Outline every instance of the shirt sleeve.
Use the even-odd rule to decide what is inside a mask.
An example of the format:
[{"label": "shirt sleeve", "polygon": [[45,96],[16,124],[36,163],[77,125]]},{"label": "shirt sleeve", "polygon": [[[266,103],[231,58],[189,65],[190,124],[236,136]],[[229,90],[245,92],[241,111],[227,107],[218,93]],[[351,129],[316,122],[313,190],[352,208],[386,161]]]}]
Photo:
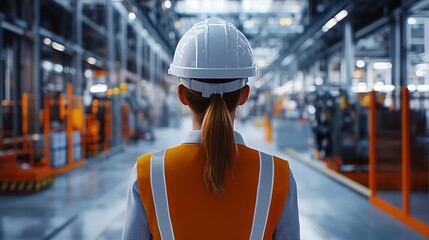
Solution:
[{"label": "shirt sleeve", "polygon": [[300,240],[300,231],[299,218],[297,196],[297,189],[295,180],[291,170],[290,175],[290,184],[288,196],[286,200],[284,208],[279,220],[279,222],[276,227],[274,234],[274,239],[279,240]]},{"label": "shirt sleeve", "polygon": [[131,174],[127,192],[125,219],[122,238],[124,240],[128,240],[143,239],[141,240],[151,239],[151,236],[147,216],[143,205],[141,201],[137,180],[137,168],[134,164]]}]

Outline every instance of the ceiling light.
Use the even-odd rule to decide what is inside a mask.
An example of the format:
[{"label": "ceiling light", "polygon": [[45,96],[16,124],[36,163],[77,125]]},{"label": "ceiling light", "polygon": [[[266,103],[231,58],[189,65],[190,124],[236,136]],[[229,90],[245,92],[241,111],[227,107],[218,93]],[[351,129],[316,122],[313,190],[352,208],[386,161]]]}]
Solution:
[{"label": "ceiling light", "polygon": [[65,50],[65,46],[56,42],[52,42],[51,46],[56,50],[61,51],[61,52]]},{"label": "ceiling light", "polygon": [[336,13],[335,17],[336,21],[338,22],[345,18],[348,14],[349,13],[345,10],[340,11],[337,15]]},{"label": "ceiling light", "polygon": [[288,26],[292,25],[293,21],[291,17],[284,17],[279,20],[279,24],[282,26]]},{"label": "ceiling light", "polygon": [[54,65],[53,64],[52,62],[48,61],[43,61],[42,64],[43,69],[47,71],[51,71],[52,70]]},{"label": "ceiling light", "polygon": [[257,65],[259,66],[257,67],[264,68],[266,66],[266,62],[265,59],[261,59],[259,60]]},{"label": "ceiling light", "polygon": [[365,61],[363,60],[357,60],[356,62],[356,66],[359,68],[363,68],[365,65]]},{"label": "ceiling light", "polygon": [[328,31],[337,24],[337,20],[335,18],[331,18],[322,28],[322,31],[326,32]]},{"label": "ceiling light", "polygon": [[426,72],[425,71],[420,69],[416,69],[415,74],[417,77],[423,77],[424,76]]},{"label": "ceiling light", "polygon": [[130,12],[128,15],[128,17],[130,20],[134,20],[136,18],[136,14],[134,12]]},{"label": "ceiling light", "polygon": [[106,92],[107,90],[107,85],[105,84],[97,84],[90,87],[90,92],[95,93],[99,93]]},{"label": "ceiling light", "polygon": [[45,38],[44,37],[43,42],[45,45],[50,45],[52,43],[51,39],[47,38]]},{"label": "ceiling light", "polygon": [[426,92],[428,92],[429,90],[429,85],[417,85],[417,91]]},{"label": "ceiling light", "polygon": [[417,90],[417,89],[416,85],[412,84],[410,84],[407,86],[408,90],[412,92]]},{"label": "ceiling light", "polygon": [[389,62],[374,62],[373,64],[373,68],[379,70],[387,70],[392,68],[392,64]]},{"label": "ceiling light", "polygon": [[92,71],[90,69],[86,69],[88,70],[85,70],[84,75],[86,78],[91,78],[92,76]]},{"label": "ceiling light", "polygon": [[407,21],[409,25],[413,25],[417,23],[416,19],[411,17],[410,18],[409,17]]},{"label": "ceiling light", "polygon": [[181,27],[182,26],[180,21],[175,21],[174,26],[176,30],[179,30]]},{"label": "ceiling light", "polygon": [[351,87],[351,91],[355,93],[363,93],[368,92],[367,84],[365,82],[362,82],[358,83],[358,84]]},{"label": "ceiling light", "polygon": [[362,78],[363,74],[361,70],[357,70],[353,72],[353,77],[356,78]]},{"label": "ceiling light", "polygon": [[88,57],[87,60],[88,63],[94,65],[96,64],[97,60],[96,59],[92,57]]},{"label": "ceiling light", "polygon": [[63,72],[64,68],[61,64],[55,64],[54,67],[54,71],[58,73],[59,73]]},{"label": "ceiling light", "polygon": [[170,9],[171,7],[171,1],[167,0],[165,1],[164,2],[164,6],[166,9]]},{"label": "ceiling light", "polygon": [[315,78],[315,85],[322,85],[324,82],[323,78],[322,78],[319,76]]}]

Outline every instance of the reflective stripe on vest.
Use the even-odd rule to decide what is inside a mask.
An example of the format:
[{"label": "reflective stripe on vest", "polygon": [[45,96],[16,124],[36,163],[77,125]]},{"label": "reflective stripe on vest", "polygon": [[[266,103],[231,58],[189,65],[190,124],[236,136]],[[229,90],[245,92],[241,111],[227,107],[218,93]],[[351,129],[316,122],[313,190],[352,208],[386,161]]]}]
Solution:
[{"label": "reflective stripe on vest", "polygon": [[260,170],[258,184],[257,196],[251,233],[250,238],[252,240],[256,240],[263,239],[269,211],[272,195],[274,179],[274,163],[273,157],[259,151],[260,157]]},{"label": "reflective stripe on vest", "polygon": [[166,188],[165,176],[164,171],[164,166],[165,150],[158,152],[153,154],[150,163],[150,177],[152,192],[155,208],[156,215],[158,224],[158,228],[162,239],[174,239],[174,236],[170,216],[168,204],[168,198]]},{"label": "reflective stripe on vest", "polygon": [[[251,240],[258,240],[263,239],[270,207],[274,182],[274,160],[272,156],[259,152],[260,168],[257,193],[252,226],[250,237]],[[150,179],[151,183],[153,200],[158,224],[158,228],[162,239],[174,239],[174,235],[169,210],[166,186],[164,165],[165,157],[165,150],[153,154],[150,163]]]}]

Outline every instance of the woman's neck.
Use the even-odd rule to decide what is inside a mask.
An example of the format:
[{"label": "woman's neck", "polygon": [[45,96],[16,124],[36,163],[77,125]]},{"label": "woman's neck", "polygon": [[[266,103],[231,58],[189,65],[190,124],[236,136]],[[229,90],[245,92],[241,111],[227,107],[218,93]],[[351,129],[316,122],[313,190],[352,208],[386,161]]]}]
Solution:
[{"label": "woman's neck", "polygon": [[[193,130],[201,130],[202,120],[203,120],[201,116],[191,111],[192,119]],[[236,110],[235,110],[231,112],[230,113],[231,120],[235,118]],[[234,121],[232,121],[233,126],[234,128]]]}]

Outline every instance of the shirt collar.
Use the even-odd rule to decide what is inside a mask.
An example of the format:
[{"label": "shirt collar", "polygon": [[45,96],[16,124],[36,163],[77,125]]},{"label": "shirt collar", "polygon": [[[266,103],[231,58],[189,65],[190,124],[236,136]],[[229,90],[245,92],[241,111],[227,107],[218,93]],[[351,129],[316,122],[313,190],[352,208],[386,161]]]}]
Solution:
[{"label": "shirt collar", "polygon": [[[200,143],[201,141],[201,130],[192,130],[188,135],[183,142],[184,143]],[[243,138],[239,132],[234,131],[234,135],[236,144],[246,145],[245,144]]]}]

